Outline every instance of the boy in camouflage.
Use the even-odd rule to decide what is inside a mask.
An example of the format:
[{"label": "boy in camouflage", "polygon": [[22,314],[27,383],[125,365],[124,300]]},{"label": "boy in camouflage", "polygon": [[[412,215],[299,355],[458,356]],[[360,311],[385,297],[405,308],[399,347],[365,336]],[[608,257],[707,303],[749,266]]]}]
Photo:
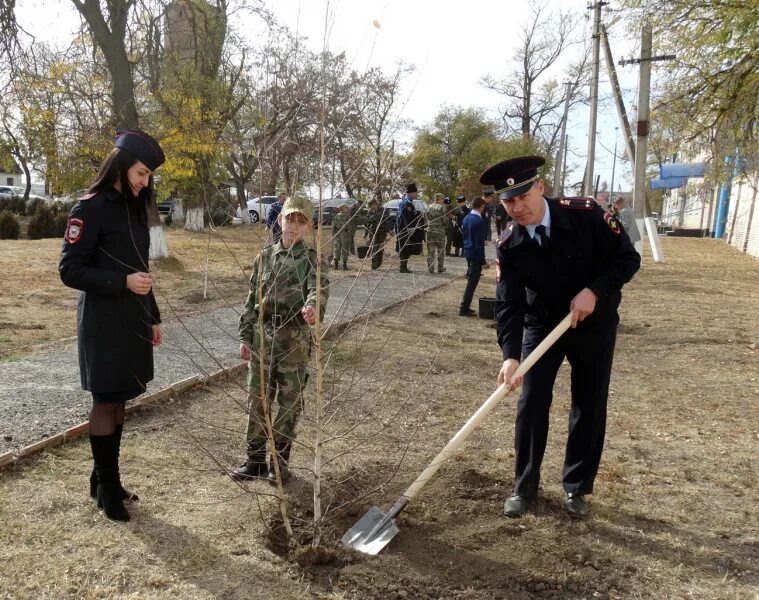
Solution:
[{"label": "boy in camouflage", "polygon": [[426,217],[428,223],[426,241],[427,239],[427,264],[429,273],[434,273],[435,261],[435,255],[437,252],[437,264],[438,272],[442,273],[446,271],[444,267],[446,234],[445,223],[447,220],[447,208],[443,203],[443,196],[440,192],[434,195],[435,202],[429,206],[426,212]]},{"label": "boy in camouflage", "polygon": [[350,250],[350,244],[352,236],[351,229],[349,222],[349,215],[346,206],[340,206],[332,221],[333,250],[334,268],[338,270],[340,261],[342,261],[344,270],[348,270],[347,261]]},{"label": "boy in camouflage", "polygon": [[[313,204],[306,198],[291,198],[286,201],[278,218],[282,229],[282,236],[279,242],[265,247],[257,256],[250,282],[250,290],[240,321],[240,357],[249,360],[248,384],[250,409],[246,436],[248,457],[245,463],[231,472],[234,479],[266,477],[271,484],[276,484],[274,460],[278,460],[280,473],[283,482],[289,478],[288,463],[296,422],[302,407],[302,393],[307,381],[307,367],[310,350],[311,332],[310,327],[323,318],[328,298],[327,265],[322,263],[321,280],[317,282],[317,268],[316,251],[305,246],[303,238],[312,228]],[[275,450],[267,469],[266,455],[267,435],[265,410],[273,403],[275,396],[280,407],[272,424]],[[316,312],[317,288],[320,294],[320,314]]]}]

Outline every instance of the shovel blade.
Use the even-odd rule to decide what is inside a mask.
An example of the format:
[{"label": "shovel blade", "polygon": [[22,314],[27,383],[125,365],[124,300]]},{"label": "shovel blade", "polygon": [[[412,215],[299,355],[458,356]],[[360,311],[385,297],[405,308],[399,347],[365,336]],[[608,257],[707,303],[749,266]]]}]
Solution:
[{"label": "shovel blade", "polygon": [[342,543],[367,554],[375,555],[379,553],[400,531],[393,520],[389,520],[381,529],[370,536],[374,529],[386,515],[376,506],[370,509],[353,527],[351,527],[341,539]]}]

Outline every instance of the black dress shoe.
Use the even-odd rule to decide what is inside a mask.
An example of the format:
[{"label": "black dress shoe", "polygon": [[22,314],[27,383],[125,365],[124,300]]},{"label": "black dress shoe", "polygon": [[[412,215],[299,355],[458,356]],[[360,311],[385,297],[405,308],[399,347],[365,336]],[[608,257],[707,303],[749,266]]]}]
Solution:
[{"label": "black dress shoe", "polygon": [[513,518],[518,518],[523,516],[532,502],[533,499],[515,494],[505,501],[503,511],[504,515]]},{"label": "black dress shoe", "polygon": [[467,309],[465,310],[460,310],[458,314],[460,315],[458,316],[472,317],[476,315],[476,311],[472,309]]},{"label": "black dress shoe", "polygon": [[574,518],[582,518],[587,517],[590,511],[589,506],[584,497],[584,495],[575,493],[568,493],[565,503],[565,509],[570,516]]}]

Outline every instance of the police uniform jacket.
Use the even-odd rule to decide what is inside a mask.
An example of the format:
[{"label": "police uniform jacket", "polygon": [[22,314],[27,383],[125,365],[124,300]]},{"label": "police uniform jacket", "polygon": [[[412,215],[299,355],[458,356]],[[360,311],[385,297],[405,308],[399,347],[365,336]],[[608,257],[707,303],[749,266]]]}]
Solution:
[{"label": "police uniform jacket", "polygon": [[621,300],[621,288],[640,267],[640,257],[616,219],[601,209],[591,198],[547,198],[551,219],[549,244],[545,249],[532,239],[526,229],[512,221],[498,240],[497,326],[499,343],[505,359],[521,359],[523,327],[543,329],[547,333],[569,313],[570,301],[586,286],[598,296],[594,312],[578,325],[577,332],[597,327],[615,327],[618,321],[617,309]]},{"label": "police uniform jacket", "polygon": [[77,308],[77,333],[81,380],[83,389],[96,393],[105,393],[141,389],[153,378],[153,364],[152,325],[161,323],[160,313],[152,290],[146,295],[138,295],[127,289],[126,278],[129,273],[148,272],[149,244],[149,231],[134,202],[112,187],[78,201],[71,211],[59,264],[60,277],[65,285],[80,290]]}]

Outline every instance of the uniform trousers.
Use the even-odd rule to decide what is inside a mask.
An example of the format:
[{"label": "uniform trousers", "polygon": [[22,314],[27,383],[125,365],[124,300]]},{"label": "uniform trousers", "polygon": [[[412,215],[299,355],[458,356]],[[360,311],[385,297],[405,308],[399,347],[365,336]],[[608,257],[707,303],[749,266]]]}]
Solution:
[{"label": "uniform trousers", "polygon": [[295,425],[302,409],[302,393],[307,381],[307,370],[310,342],[310,331],[297,316],[289,323],[277,327],[267,322],[264,326],[264,339],[262,360],[260,349],[260,338],[257,328],[250,349],[250,357],[248,373],[248,398],[250,407],[246,438],[249,451],[255,451],[265,445],[267,438],[266,422],[262,394],[262,387],[265,392],[270,414],[276,397],[278,410],[273,423],[274,441],[281,444],[294,438]]},{"label": "uniform trousers", "polygon": [[[565,357],[571,366],[571,406],[563,472],[563,488],[568,493],[591,494],[601,458],[605,435],[608,393],[618,319],[616,315],[604,324],[595,322],[592,328],[571,329],[560,338],[525,375],[521,395],[518,404],[515,428],[516,476],[515,493],[528,498],[536,497],[540,479],[540,472],[549,430],[549,415],[556,375]],[[526,327],[524,332],[522,359],[526,358],[549,333],[551,329],[540,327]]]},{"label": "uniform trousers", "polygon": [[427,262],[428,270],[434,270],[435,264],[435,257],[437,253],[437,266],[439,272],[444,268],[444,261],[445,257],[444,250],[445,238],[441,237],[430,237],[428,234],[427,243]]},{"label": "uniform trousers", "polygon": [[466,275],[467,279],[467,283],[461,305],[460,306],[460,312],[465,312],[470,310],[475,290],[481,277],[483,262],[482,260],[473,260],[467,259],[468,266]]}]

